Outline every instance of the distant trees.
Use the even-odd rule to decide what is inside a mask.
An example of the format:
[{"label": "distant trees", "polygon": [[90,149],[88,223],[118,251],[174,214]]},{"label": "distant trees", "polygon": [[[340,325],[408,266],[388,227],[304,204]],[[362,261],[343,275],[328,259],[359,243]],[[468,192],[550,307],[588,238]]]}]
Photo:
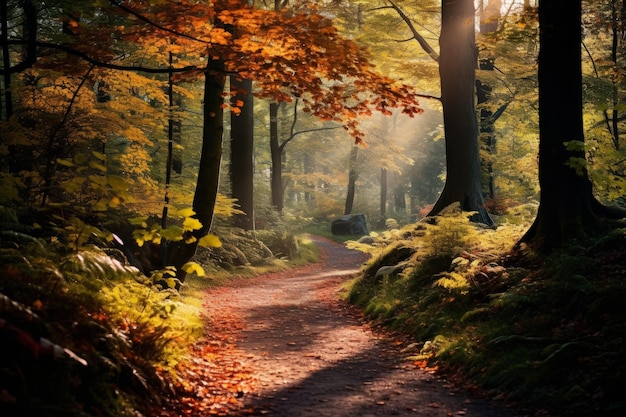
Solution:
[{"label": "distant trees", "polygon": [[482,174],[478,140],[478,128],[475,103],[475,73],[477,61],[475,38],[475,20],[474,2],[470,0],[453,1],[444,0],[441,5],[441,32],[439,38],[440,52],[436,51],[419,32],[399,3],[393,0],[387,0],[388,8],[394,9],[410,30],[411,36],[431,58],[438,63],[443,111],[446,151],[446,174],[444,188],[428,215],[436,215],[449,205],[456,203],[465,211],[475,211],[474,220],[489,225],[494,222],[485,208],[482,186]]},{"label": "distant trees", "polygon": [[[116,25],[123,26],[123,19],[118,16],[105,16],[92,8],[89,2],[60,2],[54,6],[33,1],[5,1],[0,8],[2,55],[0,70],[2,81],[0,144],[2,195],[10,204],[20,204],[27,207],[71,207],[70,213],[102,212],[131,200],[131,193],[137,194],[148,205],[154,196],[155,184],[149,173],[149,147],[165,136],[163,126],[167,124],[167,113],[155,110],[168,104],[163,81],[146,74],[154,70],[147,60],[142,74],[123,71],[134,67],[136,56],[128,43],[117,37]],[[111,59],[123,49],[127,52],[122,60],[113,63]],[[112,98],[123,94],[127,98],[122,102],[112,102]],[[98,31],[107,27],[107,36]],[[165,75],[168,71],[165,66],[159,71]]]},{"label": "distant trees", "polygon": [[[287,10],[262,10],[237,0],[219,0],[208,7],[205,2],[147,2],[113,2],[94,9],[90,2],[68,2],[64,8],[50,8],[28,1],[3,2],[0,12],[2,19],[2,57],[3,95],[2,157],[8,162],[7,154],[22,155],[36,149],[36,158],[19,160],[32,166],[11,168],[2,178],[3,183],[27,193],[36,190],[46,204],[71,204],[66,198],[86,199],[76,196],[90,186],[96,195],[94,208],[101,211],[123,204],[124,182],[156,185],[149,164],[152,138],[166,138],[166,126],[175,110],[168,103],[166,76],[173,81],[175,93],[190,96],[178,84],[204,78],[202,144],[196,188],[192,204],[199,226],[187,231],[183,239],[170,242],[165,263],[179,267],[194,253],[197,243],[211,228],[218,195],[225,109],[229,107],[224,89],[227,75],[235,74],[243,80],[255,80],[259,96],[280,103],[298,98],[303,111],[344,127],[358,143],[362,138],[358,118],[376,111],[388,114],[391,108],[401,107],[406,114],[413,115],[421,112],[411,88],[375,72],[364,49],[340,36],[332,21],[306,8]],[[125,148],[118,154],[124,178],[114,178],[108,168],[109,153],[115,140]],[[95,106],[105,108],[115,119],[102,120],[100,129],[91,129],[93,121],[105,114]],[[233,156],[249,159],[251,153],[236,144]],[[32,186],[26,191],[16,176],[25,172]],[[159,202],[155,195],[142,195],[142,204]],[[68,133],[67,129],[83,115],[85,123]],[[250,204],[249,189],[237,197],[243,203]],[[60,105],[51,112],[50,99],[55,93]],[[236,100],[230,111],[237,113],[245,109]],[[45,28],[46,36],[40,36],[40,26]],[[243,190],[235,178],[235,189]],[[17,102],[21,113],[15,118]],[[10,128],[11,123],[19,124],[19,129]],[[58,126],[47,132],[45,126]],[[116,196],[105,195],[108,189]]]}]

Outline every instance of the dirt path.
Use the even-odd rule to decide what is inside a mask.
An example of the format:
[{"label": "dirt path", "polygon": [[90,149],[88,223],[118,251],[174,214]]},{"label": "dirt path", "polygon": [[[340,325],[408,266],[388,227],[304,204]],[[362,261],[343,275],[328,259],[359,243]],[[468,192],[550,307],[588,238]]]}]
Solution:
[{"label": "dirt path", "polygon": [[315,238],[323,253],[323,262],[297,271],[237,282],[208,292],[206,301],[210,308],[215,333],[226,332],[234,355],[239,357],[238,365],[251,375],[252,383],[249,392],[241,392],[239,415],[265,415],[291,417],[448,416],[512,417],[511,411],[480,400],[474,400],[403,358],[404,341],[371,329],[350,306],[338,301],[337,293],[342,282],[354,274],[365,259],[363,254],[349,250],[326,239]]}]

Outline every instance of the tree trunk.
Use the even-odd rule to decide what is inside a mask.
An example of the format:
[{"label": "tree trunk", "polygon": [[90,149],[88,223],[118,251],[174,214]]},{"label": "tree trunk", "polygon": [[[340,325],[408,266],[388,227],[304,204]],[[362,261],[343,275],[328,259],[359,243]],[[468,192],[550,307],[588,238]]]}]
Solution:
[{"label": "tree trunk", "polygon": [[[493,112],[486,106],[480,109],[480,132],[479,139],[487,151],[487,155],[482,164],[483,168],[483,185],[485,198],[495,199],[495,181],[493,167],[493,159],[495,158],[496,146],[496,141],[493,123]],[[483,83],[479,80],[476,80],[477,101],[479,105],[487,103],[490,99],[492,88],[488,85]],[[493,70],[493,64],[480,63],[480,69],[488,69]]]},{"label": "tree trunk", "polygon": [[[395,213],[404,214],[406,213],[406,188],[404,184],[400,183],[395,187],[394,192],[394,209]],[[400,180],[401,182],[401,177]]]},{"label": "tree trunk", "polygon": [[254,229],[253,168],[254,144],[253,132],[254,128],[254,118],[252,88],[252,80],[243,80],[231,75],[230,80],[230,89],[238,92],[233,97],[233,101],[243,103],[243,106],[235,106],[240,109],[239,115],[231,111],[231,150],[230,173],[232,192],[232,197],[237,199],[240,208],[245,214],[235,216],[235,225],[246,230]]},{"label": "tree trunk", "polygon": [[380,212],[381,224],[383,224],[386,219],[387,213],[386,214],[387,202],[388,183],[387,178],[387,171],[385,168],[381,168],[380,175]]},{"label": "tree trunk", "polygon": [[344,213],[346,215],[351,214],[353,209],[356,187],[356,182],[358,178],[359,174],[358,165],[358,145],[354,145],[351,149],[350,155],[349,166],[349,170],[347,192]]},{"label": "tree trunk", "polygon": [[279,145],[278,128],[278,103],[270,103],[269,113],[270,121],[270,141],[271,163],[271,177],[270,181],[271,191],[271,202],[275,209],[282,215],[284,205],[282,179],[282,153]]},{"label": "tree trunk", "polygon": [[[626,0],[622,0],[621,13],[618,12],[617,0],[611,0],[611,29],[612,33],[611,56],[611,60],[616,69],[618,66],[618,61],[620,54],[620,47],[626,31],[626,16],[623,14],[626,13]],[[613,145],[616,150],[620,150],[619,114],[618,109],[620,96],[619,91],[619,84],[613,77],[612,82],[611,96],[613,109],[610,117],[607,110],[603,110],[609,133],[611,133]]]},{"label": "tree trunk", "polygon": [[609,215],[616,218],[620,214],[599,204],[592,194],[592,185],[587,172],[584,145],[582,91],[581,46],[581,0],[541,0],[539,4],[540,48],[538,61],[539,105],[539,128],[540,132],[539,161],[540,204],[536,220],[520,241],[530,244],[538,250],[547,251],[559,246],[571,239],[584,238],[596,231],[600,224],[600,216]]},{"label": "tree trunk", "polygon": [[475,109],[475,76],[476,56],[474,18],[474,2],[470,0],[444,0],[442,4],[442,26],[440,38],[440,54],[439,65],[445,136],[447,173],[445,187],[429,215],[436,215],[449,205],[459,203],[462,211],[476,211],[471,220],[492,226],[493,221],[484,207],[478,141],[478,130]]},{"label": "tree trunk", "polygon": [[[315,172],[314,167],[314,163],[313,158],[310,153],[305,153],[303,156],[304,160],[303,161],[303,172],[308,175]],[[307,205],[313,201],[313,197],[311,192],[309,190],[312,188],[308,185],[304,195],[304,200]]]},{"label": "tree trunk", "polygon": [[[10,54],[10,50],[8,44],[8,35],[9,31],[8,22],[8,9],[7,4],[4,0],[0,6],[0,14],[1,36],[2,53],[3,83],[2,93],[3,92],[4,105],[1,109],[0,115],[2,116],[2,120],[8,121],[12,114],[12,106],[11,81],[11,74],[10,69],[11,65]],[[0,99],[0,106],[2,103],[2,99]]]},{"label": "tree trunk", "polygon": [[224,102],[223,95],[225,84],[225,71],[223,61],[210,59],[205,72],[205,83],[203,113],[204,120],[203,127],[203,138],[197,182],[193,202],[193,208],[195,212],[195,216],[202,224],[201,228],[190,233],[186,238],[195,237],[195,241],[187,244],[185,240],[169,243],[165,265],[176,266],[178,277],[182,282],[187,274],[180,268],[194,256],[198,243],[198,239],[206,235],[211,228],[218,192],[220,168],[222,155],[223,125],[223,106]]},{"label": "tree trunk", "polygon": [[[491,99],[491,95],[492,87],[477,79],[476,86],[477,103],[480,108],[480,116],[479,139],[487,151],[487,158],[483,162],[484,181],[483,181],[484,195],[492,200],[496,197],[495,182],[493,167],[493,161],[496,151],[496,139],[494,125],[495,120],[494,115],[488,106],[480,106],[482,104],[488,103]],[[500,10],[502,5],[502,0],[488,0],[486,5],[481,0],[480,19],[480,35],[488,35],[494,33],[498,28],[501,14]],[[494,71],[494,56],[488,56],[481,59],[479,63],[479,69],[483,71]]]}]

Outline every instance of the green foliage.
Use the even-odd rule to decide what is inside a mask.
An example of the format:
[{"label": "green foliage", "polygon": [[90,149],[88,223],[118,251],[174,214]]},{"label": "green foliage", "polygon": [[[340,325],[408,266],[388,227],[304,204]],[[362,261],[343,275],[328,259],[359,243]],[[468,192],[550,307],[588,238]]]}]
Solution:
[{"label": "green foliage", "polygon": [[106,240],[110,240],[110,233],[104,232],[92,225],[88,224],[76,216],[73,216],[66,220],[62,217],[57,215],[52,215],[52,218],[59,221],[58,227],[54,227],[62,235],[62,241],[70,248],[76,252],[85,246],[87,242],[91,240],[94,236],[102,238]]},{"label": "green foliage", "polygon": [[[363,275],[352,282],[347,297],[362,308],[370,317],[391,327],[410,333],[421,348],[411,360],[427,361],[487,390],[492,390],[508,400],[562,416],[619,415],[624,410],[621,393],[614,388],[624,382],[625,368],[618,359],[626,353],[623,343],[624,320],[623,255],[626,245],[626,230],[619,229],[598,237],[586,247],[563,248],[547,258],[536,257],[531,251],[513,252],[510,242],[527,230],[528,222],[520,227],[506,220],[510,213],[497,218],[503,222],[496,230],[485,230],[466,223],[463,219],[439,219],[436,224],[405,227],[398,236],[375,236],[371,251],[374,255]],[[439,257],[429,241],[443,221],[442,237],[436,237],[433,245],[438,248],[458,248]],[[472,228],[473,240],[462,241],[453,230]],[[529,207],[511,208],[524,213]]]},{"label": "green foliage", "polygon": [[434,218],[433,224],[424,221],[425,233],[424,239],[420,239],[422,251],[428,256],[451,256],[466,244],[475,240],[476,235],[475,228],[471,223],[469,219],[475,213],[471,212],[462,213],[459,208],[451,206],[443,210],[440,216]]},{"label": "green foliage", "polygon": [[[115,259],[94,245],[84,243],[82,237],[90,229],[83,223],[73,220],[67,224],[67,243],[57,237],[45,239],[24,239],[25,233],[5,233],[0,251],[0,317],[4,331],[0,336],[3,348],[12,351],[10,362],[0,359],[5,378],[0,381],[3,396],[2,407],[12,415],[67,415],[71,413],[117,417],[141,412],[147,415],[154,413],[149,408],[165,393],[163,382],[169,377],[168,372],[186,352],[187,344],[202,331],[200,297],[191,290],[161,290],[135,269]],[[39,347],[39,355],[31,357],[28,352],[41,343],[39,337],[45,338],[47,346],[56,346],[48,353],[49,347]],[[14,222],[16,218],[10,210],[2,209],[6,219]],[[12,331],[20,334],[19,338],[8,337]]]}]

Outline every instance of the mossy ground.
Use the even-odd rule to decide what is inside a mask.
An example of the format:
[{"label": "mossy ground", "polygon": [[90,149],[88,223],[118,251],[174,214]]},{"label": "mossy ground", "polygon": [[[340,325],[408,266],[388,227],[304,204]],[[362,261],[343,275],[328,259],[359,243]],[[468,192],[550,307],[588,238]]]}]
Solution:
[{"label": "mossy ground", "polygon": [[[558,250],[548,257],[542,258],[527,248],[515,251],[503,244],[523,230],[506,223],[495,230],[475,229],[473,234],[454,234],[454,229],[465,225],[458,220],[441,219],[438,225],[425,225],[422,230],[412,227],[378,235],[370,250],[374,255],[363,275],[352,282],[346,293],[349,301],[361,307],[371,319],[411,335],[421,349],[413,354],[413,360],[426,360],[429,366],[467,386],[474,386],[485,394],[534,410],[543,410],[557,416],[620,416],[626,414],[626,406],[620,389],[626,382],[626,366],[621,359],[625,356],[626,314],[622,308],[626,295],[626,229],[618,229],[589,241]],[[437,233],[438,247],[448,247],[448,251],[432,250],[432,235]],[[381,274],[383,266],[400,265],[392,274]]]}]

